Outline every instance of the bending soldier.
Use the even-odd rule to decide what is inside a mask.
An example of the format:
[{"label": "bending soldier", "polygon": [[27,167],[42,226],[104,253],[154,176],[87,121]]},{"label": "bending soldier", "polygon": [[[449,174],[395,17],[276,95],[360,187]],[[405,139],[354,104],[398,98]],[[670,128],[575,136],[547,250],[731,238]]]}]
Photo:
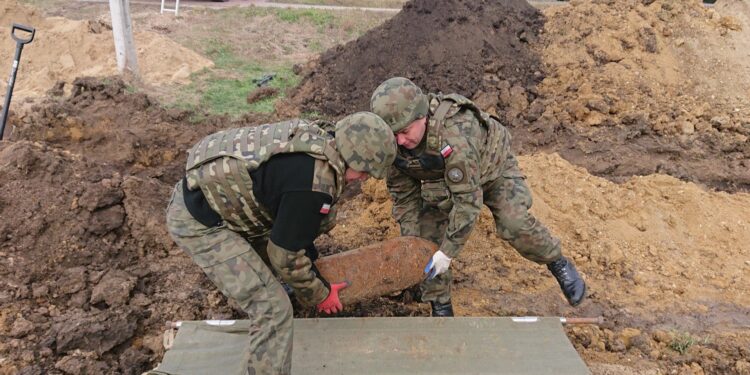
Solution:
[{"label": "bending soldier", "polygon": [[336,124],[335,131],[327,125],[294,120],[272,124],[226,130],[209,135],[189,150],[185,176],[175,187],[167,212],[168,229],[175,242],[189,254],[221,292],[238,303],[252,322],[249,339],[252,352],[248,374],[289,374],[291,370],[293,322],[292,306],[284,289],[274,276],[274,272],[292,288],[297,299],[304,305],[317,307],[318,311],[334,313],[343,309],[337,293],[347,284],[330,283],[319,274],[313,262],[318,257],[313,242],[317,235],[331,229],[335,216],[335,205],[346,183],[373,177],[383,179],[395,157],[395,137],[381,118],[369,112],[361,112],[346,117]]},{"label": "bending soldier", "polygon": [[456,94],[446,95],[424,94],[412,81],[398,77],[387,80],[376,89],[371,98],[371,110],[386,121],[394,132],[399,146],[396,160],[387,177],[388,189],[394,200],[393,213],[401,228],[401,234],[419,236],[438,243],[439,249],[429,262],[425,272],[430,274],[420,287],[423,301],[431,303],[433,316],[453,316],[450,294],[451,272],[449,267],[452,259],[459,254],[476,222],[483,203],[491,210],[499,236],[510,243],[524,258],[547,266],[558,282],[569,303],[575,307],[583,300],[586,287],[571,261],[561,255],[560,240],[553,237],[545,226],[529,213],[532,202],[531,193],[511,149],[511,136],[499,120],[479,110],[469,99]]}]

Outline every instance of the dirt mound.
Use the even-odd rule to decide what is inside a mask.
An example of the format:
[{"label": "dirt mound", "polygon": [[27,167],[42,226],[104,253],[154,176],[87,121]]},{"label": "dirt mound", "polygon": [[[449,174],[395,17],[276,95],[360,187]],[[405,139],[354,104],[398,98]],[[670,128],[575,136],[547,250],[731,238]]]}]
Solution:
[{"label": "dirt mound", "polygon": [[493,76],[494,84],[504,81],[526,87],[541,79],[539,59],[528,46],[535,41],[543,22],[542,14],[523,0],[501,1],[479,0],[472,1],[450,0],[446,1],[412,0],[404,5],[403,10],[391,19],[352,42],[325,52],[318,62],[309,67],[301,84],[292,95],[292,101],[307,109],[334,116],[369,108],[369,99],[372,92],[382,81],[393,76],[404,76],[413,80],[424,89],[431,91],[456,92],[469,96],[474,95],[484,83],[485,74]]},{"label": "dirt mound", "polygon": [[[719,11],[738,16],[721,16],[716,10],[706,8],[698,1],[657,0],[653,1],[600,1],[571,1],[569,6],[554,7],[545,11],[547,18],[542,39],[542,55],[546,68],[546,76],[535,92],[521,93],[505,113],[506,122],[512,125],[516,145],[522,152],[555,151],[575,164],[584,166],[592,173],[621,181],[633,175],[664,173],[724,190],[750,190],[750,95],[750,81],[744,79],[750,70],[750,61],[746,57],[748,9],[742,2],[728,2]],[[508,100],[509,96],[501,92],[500,101]]]},{"label": "dirt mound", "polygon": [[[10,29],[4,26],[13,22],[25,24],[35,27],[37,31],[34,41],[24,47],[14,91],[14,98],[40,96],[60,81],[70,83],[78,76],[109,76],[117,73],[114,45],[110,26],[98,22],[70,20],[58,17],[44,18],[37,11],[25,7],[12,0],[0,0],[0,8],[8,13],[0,13],[0,34],[8,36]],[[134,36],[139,67],[143,81],[148,84],[186,83],[191,73],[214,65],[211,61],[195,53],[160,35],[150,32],[136,32]],[[0,40],[0,66],[10,68],[15,52],[15,41],[9,37]],[[8,83],[4,80],[0,84],[0,91],[5,92]]]},{"label": "dirt mound", "polygon": [[[659,134],[690,134],[711,129],[715,124],[721,131],[741,128],[740,122],[750,115],[747,94],[750,89],[750,81],[738,78],[739,65],[745,64],[743,53],[732,54],[725,51],[734,47],[729,35],[743,28],[738,20],[730,16],[723,17],[714,10],[702,6],[699,1],[685,1],[665,0],[644,2],[632,1],[572,1],[570,6],[550,9],[544,35],[545,48],[542,56],[549,69],[549,74],[539,87],[541,95],[556,102],[562,113],[556,115],[561,120],[579,126],[602,126],[632,122],[632,118],[642,116],[649,120],[651,128]],[[721,120],[712,118],[723,115],[727,117]]]},{"label": "dirt mound", "polygon": [[292,105],[334,116],[367,108],[370,92],[386,77],[406,74],[428,91],[459,92],[472,98],[483,110],[499,116],[512,130],[516,150],[521,153],[558,152],[569,161],[587,168],[593,174],[621,182],[632,176],[663,173],[726,191],[750,191],[750,80],[744,79],[750,72],[746,51],[750,48],[750,11],[746,2],[727,2],[710,10],[697,1],[662,0],[646,1],[579,0],[545,10],[546,21],[525,2],[448,1],[442,2],[412,1],[392,19],[355,41],[330,51],[308,66],[302,83],[292,94]]},{"label": "dirt mound", "polygon": [[143,94],[128,93],[123,82],[115,78],[76,80],[68,97],[48,97],[39,103],[16,107],[21,115],[13,117],[11,141],[0,142],[0,213],[4,219],[0,225],[0,354],[6,361],[0,362],[0,374],[37,374],[61,371],[71,374],[100,373],[139,374],[161,357],[161,332],[165,321],[176,319],[199,319],[205,316],[238,316],[237,312],[212,288],[201,272],[171,241],[164,226],[164,212],[172,185],[178,180],[184,165],[184,151],[206,134],[233,124],[223,118],[213,118],[201,124],[190,124],[192,113],[163,109]]},{"label": "dirt mound", "polygon": [[232,121],[225,117],[208,117],[199,123],[192,122],[191,118],[206,115],[175,109],[164,109],[144,93],[129,93],[124,82],[118,77],[96,78],[89,77],[76,79],[71,86],[70,95],[50,97],[31,103],[21,103],[13,108],[19,115],[10,117],[11,121],[5,139],[38,141],[82,155],[93,161],[109,164],[121,173],[157,178],[170,184],[177,180],[184,162],[185,151],[205,135],[228,126],[272,121],[267,115],[250,114],[238,120]]},{"label": "dirt mound", "polygon": [[[0,210],[4,219],[0,226],[0,248],[2,252],[0,307],[3,337],[0,351],[7,360],[0,364],[0,373],[27,373],[48,373],[55,368],[71,373],[115,373],[137,374],[148,365],[151,352],[141,341],[134,342],[135,336],[149,320],[162,314],[157,293],[161,288],[180,287],[180,282],[170,282],[166,264],[174,261],[165,258],[172,246],[161,222],[164,202],[169,190],[159,181],[122,176],[107,165],[90,162],[79,156],[35,142],[0,142]],[[77,366],[89,370],[71,371]]]}]

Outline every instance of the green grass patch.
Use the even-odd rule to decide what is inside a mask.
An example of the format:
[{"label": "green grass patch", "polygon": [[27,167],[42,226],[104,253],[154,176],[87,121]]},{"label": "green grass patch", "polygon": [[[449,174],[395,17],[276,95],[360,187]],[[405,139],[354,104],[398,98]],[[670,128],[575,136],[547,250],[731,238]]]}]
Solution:
[{"label": "green grass patch", "polygon": [[[239,14],[246,18],[260,17],[264,16],[273,15],[282,21],[290,23],[298,23],[307,22],[320,28],[328,27],[336,24],[337,18],[333,11],[320,9],[305,9],[283,8],[244,7],[238,10]],[[231,15],[224,13],[225,17],[230,17]]]},{"label": "green grass patch", "polygon": [[271,2],[282,3],[292,3],[316,5],[329,5],[340,6],[361,7],[384,8],[401,8],[407,0],[271,0]]},{"label": "green grass patch", "polygon": [[[249,61],[239,57],[234,51],[232,47],[218,40],[208,40],[206,53],[213,61],[215,65],[213,69],[206,69],[193,75],[190,84],[186,86],[171,105],[173,107],[218,115],[228,115],[235,118],[249,112],[270,113],[274,112],[274,105],[277,100],[285,96],[284,91],[298,84],[300,78],[292,72],[292,65],[266,65],[253,61]],[[268,82],[266,86],[274,87],[279,89],[279,94],[251,104],[247,104],[247,95],[258,88],[255,81],[270,74],[274,75],[273,79]],[[201,115],[197,115],[191,121],[197,122],[201,120]]]},{"label": "green grass patch", "polygon": [[[299,82],[299,77],[293,74],[290,67],[281,67],[271,68],[253,64],[247,64],[241,67],[242,76],[238,78],[223,78],[215,75],[206,79],[206,86],[201,96],[200,103],[202,107],[207,108],[209,113],[218,114],[226,114],[235,117],[247,112],[273,113],[275,101],[284,96],[284,90],[295,85]],[[278,88],[280,93],[275,96],[250,104],[247,103],[247,95],[258,88],[253,79],[259,79],[267,74],[275,74],[274,78],[269,82],[267,86]]]},{"label": "green grass patch", "polygon": [[310,120],[319,120],[324,119],[324,116],[320,113],[316,111],[306,111],[301,114],[301,118],[307,119]]},{"label": "green grass patch", "polygon": [[283,21],[293,23],[297,23],[303,21],[307,21],[319,27],[324,27],[332,25],[334,23],[335,19],[334,15],[330,11],[314,9],[277,9],[277,16]]},{"label": "green grass patch", "polygon": [[672,335],[672,339],[668,346],[673,350],[681,354],[682,355],[686,354],[691,347],[696,344],[706,345],[709,341],[709,338],[701,338],[694,336],[687,332],[674,332]]}]

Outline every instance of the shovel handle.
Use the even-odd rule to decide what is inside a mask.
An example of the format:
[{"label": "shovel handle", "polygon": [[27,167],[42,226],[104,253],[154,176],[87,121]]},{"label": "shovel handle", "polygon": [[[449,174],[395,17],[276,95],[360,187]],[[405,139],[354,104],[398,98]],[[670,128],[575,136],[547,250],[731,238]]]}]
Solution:
[{"label": "shovel handle", "polygon": [[[33,27],[23,25],[14,23],[11,30],[12,38],[17,42],[21,44],[26,44],[31,43],[33,39],[35,34],[35,28]],[[30,37],[27,39],[23,39],[16,35],[16,29],[30,33]]]}]

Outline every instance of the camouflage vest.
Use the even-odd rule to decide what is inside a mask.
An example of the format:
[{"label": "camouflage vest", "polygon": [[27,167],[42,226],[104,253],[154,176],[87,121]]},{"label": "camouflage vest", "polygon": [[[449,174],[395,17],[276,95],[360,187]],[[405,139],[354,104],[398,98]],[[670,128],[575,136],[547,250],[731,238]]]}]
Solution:
[{"label": "camouflage vest", "polygon": [[424,148],[419,153],[404,153],[401,148],[394,163],[396,167],[411,177],[425,181],[444,179],[445,166],[444,158],[441,152],[448,144],[444,142],[443,135],[446,121],[464,109],[471,111],[486,133],[487,137],[480,170],[484,179],[489,180],[494,179],[496,174],[495,170],[501,169],[505,155],[509,151],[510,137],[506,129],[500,124],[500,120],[480,110],[472,101],[465,97],[457,94],[444,95],[440,94],[429,94],[430,117],[427,125]]},{"label": "camouflage vest", "polygon": [[[192,190],[200,188],[211,208],[219,214],[230,229],[241,232],[247,237],[265,236],[272,228],[273,218],[257,201],[253,194],[251,172],[275,155],[300,152],[305,153],[316,159],[313,180],[312,190],[332,195],[334,203],[339,199],[344,187],[345,163],[336,149],[334,137],[317,124],[310,124],[301,119],[250,127],[230,129],[209,135],[195,145],[189,152],[186,168],[187,187]],[[321,225],[321,233],[332,228],[335,217],[335,211],[331,209]]]}]

